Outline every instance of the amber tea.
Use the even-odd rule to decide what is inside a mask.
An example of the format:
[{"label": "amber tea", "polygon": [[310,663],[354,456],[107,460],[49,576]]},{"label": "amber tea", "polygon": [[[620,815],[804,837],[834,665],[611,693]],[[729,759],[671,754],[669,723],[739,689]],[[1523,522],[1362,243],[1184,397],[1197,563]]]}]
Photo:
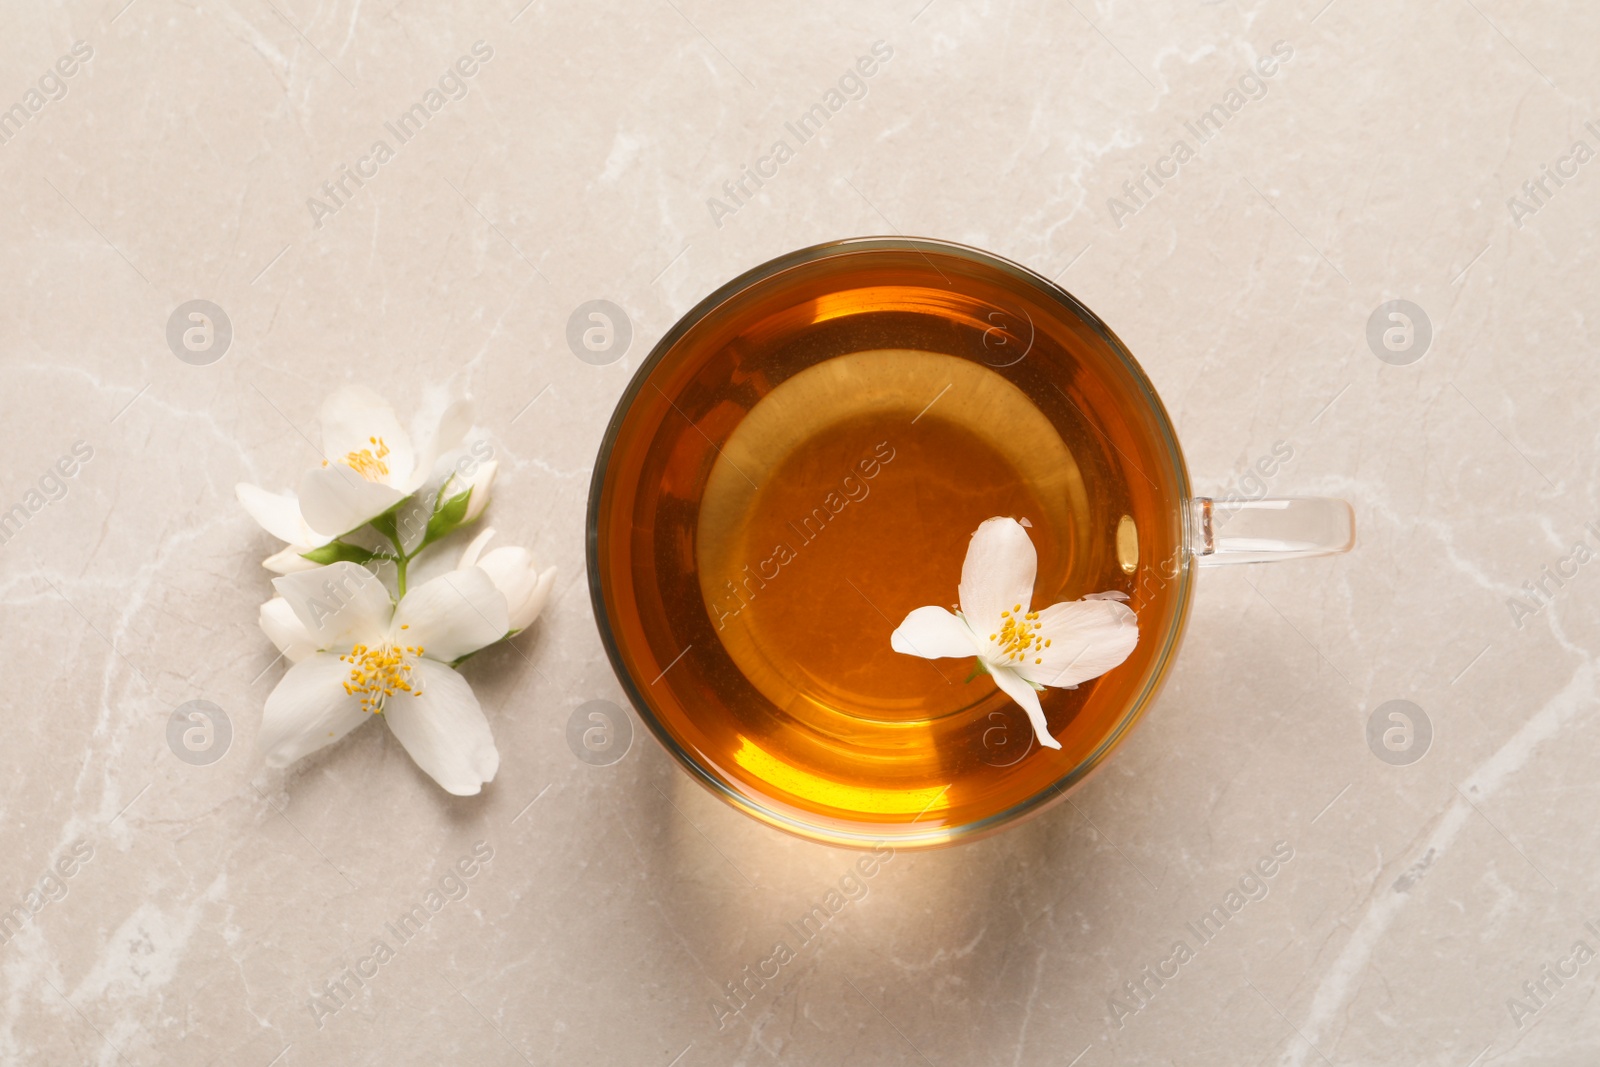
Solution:
[{"label": "amber tea", "polygon": [[[1189,574],[1183,551],[1184,470],[1148,382],[1097,319],[1047,283],[1003,261],[938,243],[857,241],[800,253],[759,270],[713,296],[661,343],[619,407],[592,499],[591,579],[609,650],[647,725],[700,779],[749,812],[786,829],[837,843],[936,844],[988,828],[1055,797],[1096,765],[1155,692],[1187,605]],[[1141,640],[1124,664],[1074,689],[1040,693],[1057,751],[1039,746],[1023,712],[967,659],[923,659],[893,652],[889,635],[912,608],[932,603],[953,607],[969,538],[982,521],[1000,515],[1023,521],[1038,553],[1037,605],[1119,590],[1137,614]]]}]

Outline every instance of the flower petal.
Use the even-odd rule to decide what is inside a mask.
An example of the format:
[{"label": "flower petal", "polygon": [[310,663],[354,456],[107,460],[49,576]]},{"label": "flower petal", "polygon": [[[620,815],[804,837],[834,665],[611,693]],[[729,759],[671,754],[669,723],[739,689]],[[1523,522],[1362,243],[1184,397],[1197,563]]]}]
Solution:
[{"label": "flower petal", "polygon": [[276,538],[292,545],[305,545],[309,531],[302,519],[299,502],[293,494],[276,494],[247,483],[237,483],[236,496],[248,514],[267,532]]},{"label": "flower petal", "polygon": [[347,649],[355,643],[376,644],[384,639],[393,610],[389,595],[378,576],[355,563],[342,561],[327,566],[285,575],[273,580],[274,587],[287,603],[318,647]]},{"label": "flower petal", "polygon": [[417,446],[416,463],[410,479],[412,491],[426,482],[439,458],[459,446],[471,428],[471,401],[467,398],[458,398],[448,402],[436,420],[431,420],[428,412],[419,412],[415,425]]},{"label": "flower petal", "polygon": [[1035,730],[1037,738],[1044,747],[1060,749],[1062,745],[1050,734],[1037,691],[1011,668],[989,664],[990,672],[997,686],[1023,708]]},{"label": "flower petal", "polygon": [[403,487],[412,476],[415,465],[411,437],[400,424],[391,406],[382,396],[363,386],[347,385],[336,390],[325,399],[320,415],[324,456],[330,465],[342,462],[350,452],[370,451],[375,455],[378,449],[373,439],[380,439],[389,452],[381,460],[390,472],[384,481]]},{"label": "flower petal", "polygon": [[894,651],[929,659],[967,657],[979,654],[979,647],[970,628],[960,617],[939,606],[924,606],[912,610],[891,635],[891,646]]},{"label": "flower petal", "polygon": [[308,546],[289,545],[263,560],[262,567],[277,574],[285,574],[314,569],[321,565],[305,558],[300,551]]},{"label": "flower petal", "polygon": [[984,521],[972,536],[963,566],[959,595],[963,616],[976,633],[996,632],[1000,627],[1002,611],[1029,610],[1037,570],[1037,553],[1025,529],[1012,518],[998,517]]},{"label": "flower petal", "polygon": [[464,568],[476,565],[481,554],[483,547],[495,532],[493,527],[484,527],[473,539],[463,551],[458,564],[458,568]]},{"label": "flower petal", "polygon": [[1072,686],[1105,673],[1124,662],[1137,644],[1138,628],[1134,612],[1116,599],[1085,599],[1080,601],[1057,603],[1038,612],[1038,636],[1051,642],[1048,647],[1029,653],[1014,668],[1022,677],[1039,684],[1057,687]]},{"label": "flower petal", "polygon": [[409,590],[396,609],[390,634],[396,644],[421,646],[429,658],[447,663],[503,638],[510,628],[507,601],[488,574],[476,567],[448,572]]},{"label": "flower petal", "polygon": [[556,573],[555,567],[540,570],[534,557],[527,549],[514,546],[505,546],[489,552],[478,559],[476,567],[487,574],[507,601],[509,629],[522,630],[536,620],[546,601]]},{"label": "flower petal", "polygon": [[547,602],[557,574],[557,567],[551,566],[539,573],[537,585],[512,618],[512,629],[517,630],[526,629],[540,616]]},{"label": "flower petal", "polygon": [[483,784],[494,779],[500,759],[488,724],[468,683],[456,671],[440,663],[423,659],[415,661],[415,678],[421,681],[413,693],[397,694],[386,701],[383,714],[391,730],[418,766],[450,793],[461,796],[478,794]]},{"label": "flower petal", "polygon": [[343,687],[350,668],[332,653],[318,653],[296,664],[284,675],[266,701],[256,743],[270,766],[284,766],[338,740],[368,718],[357,696],[346,694]]},{"label": "flower petal", "polygon": [[270,599],[260,606],[258,619],[260,627],[279,650],[292,663],[296,663],[317,651],[317,641],[306,628],[285,599],[280,596]]},{"label": "flower petal", "polygon": [[330,539],[356,529],[405,499],[406,494],[383,482],[370,481],[342,462],[335,462],[329,466],[312,469],[303,476],[300,486],[300,505],[302,514],[310,528]]},{"label": "flower petal", "polygon": [[[491,489],[497,470],[497,462],[488,461],[479,465],[468,481],[470,491],[466,512],[463,519],[463,524],[470,523],[476,520],[488,504]],[[454,492],[460,492],[458,487]]]}]

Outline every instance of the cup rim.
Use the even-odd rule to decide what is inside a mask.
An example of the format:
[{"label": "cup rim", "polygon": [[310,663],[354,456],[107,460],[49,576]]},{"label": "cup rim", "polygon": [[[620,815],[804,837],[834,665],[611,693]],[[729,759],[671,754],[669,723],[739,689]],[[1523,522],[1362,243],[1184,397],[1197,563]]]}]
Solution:
[{"label": "cup rim", "polygon": [[[896,848],[932,848],[976,840],[1055,805],[1090,776],[1136,724],[1161,690],[1185,631],[1193,595],[1191,484],[1184,456],[1169,415],[1152,383],[1129,349],[1095,313],[1060,285],[1027,267],[981,249],[941,239],[898,236],[863,236],[820,243],[786,253],[746,270],[708,294],[685,313],[659,338],[620,394],[599,445],[590,486],[585,523],[587,581],[597,629],[616,678],[642,722],[689,776],[736,808],[766,824],[803,839],[838,847],[866,849],[883,844]],[[610,622],[601,579],[599,513],[611,455],[621,428],[652,373],[677,343],[691,330],[729,300],[760,283],[795,268],[830,258],[872,251],[929,251],[968,260],[1011,276],[1059,304],[1093,330],[1122,363],[1153,413],[1176,480],[1181,529],[1178,548],[1179,574],[1169,580],[1177,583],[1175,608],[1146,683],[1095,749],[1056,781],[1002,811],[956,827],[932,827],[921,833],[868,833],[809,821],[765,805],[735,790],[688,754],[657,718],[638,683],[627,668]]]}]

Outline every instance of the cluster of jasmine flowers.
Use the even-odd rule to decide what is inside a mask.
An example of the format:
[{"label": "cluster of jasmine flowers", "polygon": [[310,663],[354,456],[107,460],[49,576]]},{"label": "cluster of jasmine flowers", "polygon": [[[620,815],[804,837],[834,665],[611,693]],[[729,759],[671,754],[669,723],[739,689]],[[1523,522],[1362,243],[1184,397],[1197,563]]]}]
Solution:
[{"label": "cluster of jasmine flowers", "polygon": [[487,439],[472,440],[470,405],[464,398],[442,403],[406,432],[385,400],[367,389],[351,385],[332,394],[321,409],[323,462],[304,473],[295,492],[275,493],[241,482],[236,493],[247,512],[285,547],[264,559],[277,595],[260,606],[260,626],[291,665],[265,703],[257,744],[269,765],[284,766],[333,743],[369,719],[380,716],[420,768],[453,795],[476,795],[498,770],[499,756],[487,721],[468,683],[455,669],[465,658],[528,627],[544,609],[556,572],[543,567],[522,547],[487,547],[494,530],[485,528],[460,549],[441,542],[480,519],[498,468]]}]

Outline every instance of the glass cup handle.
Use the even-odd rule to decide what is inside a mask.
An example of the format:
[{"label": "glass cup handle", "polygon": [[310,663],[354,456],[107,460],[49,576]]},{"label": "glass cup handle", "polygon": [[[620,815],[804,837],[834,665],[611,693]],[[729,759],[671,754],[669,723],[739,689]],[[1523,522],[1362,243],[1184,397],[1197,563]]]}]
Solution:
[{"label": "glass cup handle", "polygon": [[1352,507],[1343,500],[1324,497],[1306,497],[1251,500],[1217,500],[1197,497],[1190,502],[1190,553],[1198,566],[1215,566],[1337,554],[1349,551],[1355,543],[1355,521]]}]

